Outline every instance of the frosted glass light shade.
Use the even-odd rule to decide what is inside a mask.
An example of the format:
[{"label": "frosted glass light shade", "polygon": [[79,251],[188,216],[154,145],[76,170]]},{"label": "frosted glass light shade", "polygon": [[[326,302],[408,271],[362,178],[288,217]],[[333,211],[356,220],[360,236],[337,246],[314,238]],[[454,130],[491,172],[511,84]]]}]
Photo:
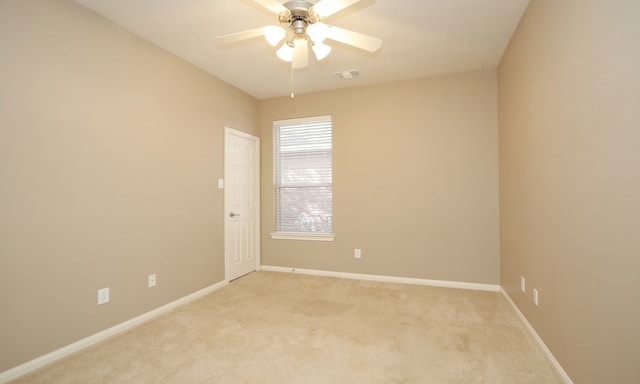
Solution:
[{"label": "frosted glass light shade", "polygon": [[329,27],[325,24],[321,22],[317,22],[313,24],[310,24],[307,28],[307,34],[312,41],[317,44],[322,42],[327,38],[328,32]]},{"label": "frosted glass light shade", "polygon": [[264,36],[268,43],[272,46],[276,46],[286,35],[286,31],[282,27],[274,26],[266,26],[264,29]]},{"label": "frosted glass light shade", "polygon": [[315,55],[317,60],[321,60],[325,58],[331,51],[331,47],[321,42],[317,43],[313,43],[312,49]]},{"label": "frosted glass light shade", "polygon": [[294,49],[293,46],[289,45],[289,42],[286,42],[276,52],[277,56],[282,60],[286,62],[291,62],[293,58]]}]

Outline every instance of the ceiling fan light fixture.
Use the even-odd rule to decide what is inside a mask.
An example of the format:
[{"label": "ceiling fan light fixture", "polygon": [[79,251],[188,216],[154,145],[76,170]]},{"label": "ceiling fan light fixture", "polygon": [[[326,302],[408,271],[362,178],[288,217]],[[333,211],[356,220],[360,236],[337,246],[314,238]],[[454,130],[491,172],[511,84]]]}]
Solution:
[{"label": "ceiling fan light fixture", "polygon": [[272,25],[217,37],[220,44],[227,44],[260,36],[264,36],[269,45],[276,47],[282,42],[281,46],[276,50],[276,54],[281,60],[291,63],[292,70],[307,67],[309,63],[309,45],[311,47],[317,60],[321,61],[330,54],[332,48],[323,42],[328,39],[370,52],[375,52],[382,46],[382,39],[346,29],[324,24],[321,20],[352,5],[361,0],[254,0],[255,2],[276,14],[281,25]]},{"label": "ceiling fan light fixture", "polygon": [[276,46],[286,35],[286,31],[282,27],[274,26],[266,26],[264,29],[264,35],[267,42],[272,46]]},{"label": "ceiling fan light fixture", "polygon": [[323,43],[327,36],[329,31],[329,27],[325,24],[321,22],[316,22],[308,26],[306,30],[307,34],[312,41],[317,44]]},{"label": "ceiling fan light fixture", "polygon": [[291,62],[293,58],[294,48],[292,43],[290,42],[285,42],[276,52],[277,56],[282,60],[286,62]]},{"label": "ceiling fan light fixture", "polygon": [[317,43],[312,44],[312,49],[315,55],[317,60],[320,61],[326,57],[328,56],[331,51],[331,47],[321,42]]}]

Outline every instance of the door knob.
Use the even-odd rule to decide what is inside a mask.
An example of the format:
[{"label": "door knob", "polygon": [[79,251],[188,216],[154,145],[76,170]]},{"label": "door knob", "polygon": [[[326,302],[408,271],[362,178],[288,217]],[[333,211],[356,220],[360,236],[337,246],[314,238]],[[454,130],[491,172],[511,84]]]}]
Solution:
[{"label": "door knob", "polygon": [[240,216],[240,214],[237,214],[233,212],[232,212],[228,215],[232,218],[238,216]]}]

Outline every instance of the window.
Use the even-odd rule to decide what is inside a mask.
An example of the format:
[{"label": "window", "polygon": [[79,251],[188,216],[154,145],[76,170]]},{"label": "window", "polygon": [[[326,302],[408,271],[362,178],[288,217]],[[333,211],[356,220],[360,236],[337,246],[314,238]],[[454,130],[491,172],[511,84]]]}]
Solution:
[{"label": "window", "polygon": [[332,124],[330,115],[308,118],[277,121],[273,123],[274,144],[275,231],[271,237],[279,239],[319,240],[329,241],[333,240],[332,229]]}]

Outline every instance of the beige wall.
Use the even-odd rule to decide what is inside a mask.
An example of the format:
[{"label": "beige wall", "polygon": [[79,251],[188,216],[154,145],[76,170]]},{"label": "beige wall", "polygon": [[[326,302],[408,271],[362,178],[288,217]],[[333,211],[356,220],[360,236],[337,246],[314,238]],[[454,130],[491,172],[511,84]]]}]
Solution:
[{"label": "beige wall", "polygon": [[[640,2],[633,0],[598,1],[592,0],[532,0],[499,67],[501,282],[575,383],[640,383],[640,278],[640,105]],[[531,291],[534,287],[540,290],[540,305],[533,306]],[[527,294],[519,292],[520,275],[527,277]]]},{"label": "beige wall", "polygon": [[[260,125],[262,145],[262,261],[264,265],[419,278],[494,284],[499,284],[496,71],[488,70],[403,82],[268,100],[260,102]],[[281,119],[332,114],[334,133],[334,223],[335,241],[330,243],[271,239],[269,233],[273,228],[272,139],[272,121]],[[353,259],[354,248],[362,248],[362,259]]]},{"label": "beige wall", "polygon": [[[225,125],[257,135],[258,101],[67,0],[2,0],[0,8],[0,372],[157,307],[224,279],[223,236],[223,195],[215,180],[223,176],[223,134]],[[112,302],[97,307],[97,289],[109,286]],[[158,286],[148,290],[146,280],[149,273],[157,273]]]}]

